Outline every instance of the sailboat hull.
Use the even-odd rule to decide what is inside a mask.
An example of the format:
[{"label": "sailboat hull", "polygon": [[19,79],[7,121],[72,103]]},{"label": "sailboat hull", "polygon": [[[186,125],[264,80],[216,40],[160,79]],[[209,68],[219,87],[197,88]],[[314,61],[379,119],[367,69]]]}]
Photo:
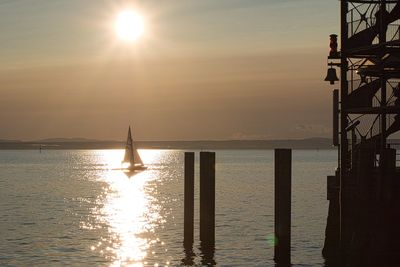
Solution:
[{"label": "sailboat hull", "polygon": [[147,167],[143,166],[136,166],[132,168],[130,168],[122,169],[122,171],[126,176],[131,177],[147,169]]},{"label": "sailboat hull", "polygon": [[136,166],[132,167],[129,167],[128,170],[131,171],[138,171],[145,170],[148,168],[145,166]]}]

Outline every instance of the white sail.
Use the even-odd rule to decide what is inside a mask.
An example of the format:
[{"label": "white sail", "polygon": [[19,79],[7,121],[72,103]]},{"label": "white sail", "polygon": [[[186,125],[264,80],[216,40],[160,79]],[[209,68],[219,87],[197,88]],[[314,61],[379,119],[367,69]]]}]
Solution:
[{"label": "white sail", "polygon": [[137,164],[141,165],[142,166],[144,165],[142,160],[137,150],[135,145],[133,145],[134,159],[134,163]]},{"label": "white sail", "polygon": [[135,159],[134,158],[133,146],[133,142],[131,134],[131,130],[130,127],[129,127],[127,140],[125,148],[125,154],[123,162],[130,163],[132,167],[133,166],[134,166]]}]

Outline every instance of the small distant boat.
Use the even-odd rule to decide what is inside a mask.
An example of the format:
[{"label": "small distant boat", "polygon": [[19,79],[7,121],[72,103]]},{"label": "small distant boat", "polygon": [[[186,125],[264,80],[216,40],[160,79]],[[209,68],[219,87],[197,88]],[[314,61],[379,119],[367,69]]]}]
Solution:
[{"label": "small distant boat", "polygon": [[142,160],[133,142],[131,131],[131,127],[129,125],[128,135],[126,144],[125,149],[125,154],[123,162],[122,160],[122,164],[125,168],[122,169],[132,172],[130,171],[138,171],[147,169],[148,168],[144,165]]}]

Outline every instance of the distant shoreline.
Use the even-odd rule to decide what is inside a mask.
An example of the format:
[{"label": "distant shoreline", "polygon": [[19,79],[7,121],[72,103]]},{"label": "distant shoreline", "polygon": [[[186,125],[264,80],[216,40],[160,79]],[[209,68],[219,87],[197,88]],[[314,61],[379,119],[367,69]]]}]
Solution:
[{"label": "distant shoreline", "polygon": [[[308,138],[310,139],[288,140],[234,140],[212,141],[140,141],[136,142],[137,148],[148,149],[255,149],[253,150],[262,149],[287,148],[298,149],[336,149],[332,145],[331,139],[325,138]],[[39,150],[40,146],[45,150],[92,149],[123,149],[125,146],[125,142],[121,141],[93,141],[89,140],[81,141],[82,140],[75,141],[70,139],[65,141],[53,141],[49,140],[33,141],[5,141],[7,140],[0,141],[0,150]]]}]

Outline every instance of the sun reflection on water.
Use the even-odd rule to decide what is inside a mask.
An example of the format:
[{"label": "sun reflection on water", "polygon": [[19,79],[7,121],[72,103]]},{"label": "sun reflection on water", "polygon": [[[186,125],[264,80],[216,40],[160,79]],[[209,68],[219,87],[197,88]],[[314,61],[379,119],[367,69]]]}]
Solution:
[{"label": "sun reflection on water", "polygon": [[151,203],[151,190],[146,190],[146,184],[156,178],[155,172],[151,166],[157,159],[161,152],[142,150],[140,152],[143,161],[149,168],[148,170],[136,173],[130,178],[121,171],[121,161],[123,157],[124,150],[105,150],[99,151],[98,160],[104,168],[100,179],[107,185],[104,191],[104,197],[101,199],[102,203],[97,220],[101,221],[108,227],[108,236],[101,239],[104,242],[99,242],[92,246],[91,250],[97,250],[102,254],[108,254],[114,266],[143,266],[147,254],[152,241],[146,233],[154,232],[155,222],[161,220],[158,207]]}]

